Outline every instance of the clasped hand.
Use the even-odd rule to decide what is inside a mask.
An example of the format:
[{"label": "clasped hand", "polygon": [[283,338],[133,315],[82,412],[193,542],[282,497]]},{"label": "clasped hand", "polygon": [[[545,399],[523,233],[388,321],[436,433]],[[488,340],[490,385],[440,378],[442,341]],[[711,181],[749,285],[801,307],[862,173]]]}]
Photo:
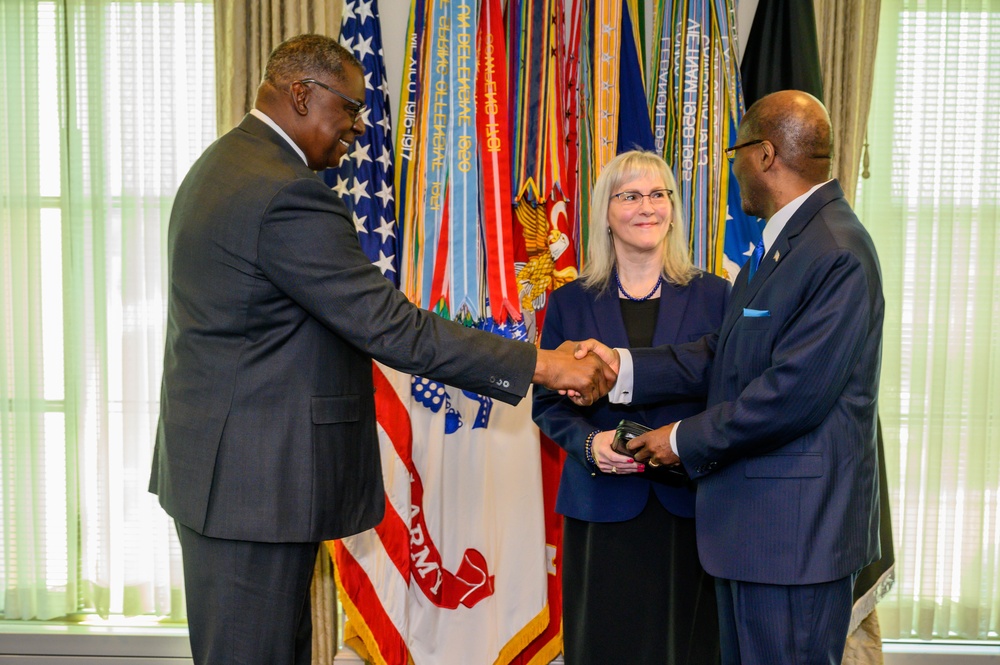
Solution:
[{"label": "clasped hand", "polygon": [[617,368],[613,369],[597,354],[578,352],[576,342],[566,341],[554,350],[539,350],[534,381],[549,388],[571,397],[575,403],[582,405],[590,405],[608,393],[617,379]]},{"label": "clasped hand", "polygon": [[613,377],[608,384],[607,389],[600,394],[594,399],[588,399],[588,395],[571,388],[560,388],[559,393],[568,397],[575,403],[582,406],[589,405],[609,392],[617,379],[620,363],[618,352],[593,338],[579,342],[566,341],[558,347],[558,351],[569,347],[577,360],[585,360],[592,357],[599,358],[605,367],[606,374]]}]

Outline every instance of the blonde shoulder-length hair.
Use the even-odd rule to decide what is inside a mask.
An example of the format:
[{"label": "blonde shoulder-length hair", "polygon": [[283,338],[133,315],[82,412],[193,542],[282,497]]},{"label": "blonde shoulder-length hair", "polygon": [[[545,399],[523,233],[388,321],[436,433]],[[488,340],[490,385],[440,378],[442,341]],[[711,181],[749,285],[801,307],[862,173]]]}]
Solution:
[{"label": "blonde shoulder-length hair", "polygon": [[665,188],[671,192],[670,197],[672,213],[669,228],[661,245],[662,269],[664,276],[669,282],[683,286],[689,283],[700,271],[690,261],[682,213],[682,205],[673,174],[665,161],[654,152],[634,150],[620,154],[610,161],[602,170],[597,179],[592,193],[587,256],[588,260],[581,274],[585,288],[603,291],[608,285],[616,260],[608,219],[608,212],[612,195],[625,183],[644,176],[655,176],[661,178]]}]

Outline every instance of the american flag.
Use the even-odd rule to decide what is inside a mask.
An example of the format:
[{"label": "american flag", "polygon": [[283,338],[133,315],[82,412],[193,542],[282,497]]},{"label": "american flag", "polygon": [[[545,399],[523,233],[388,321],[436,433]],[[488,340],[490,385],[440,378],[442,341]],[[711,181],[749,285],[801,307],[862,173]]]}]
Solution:
[{"label": "american flag", "polygon": [[366,108],[362,116],[367,131],[356,140],[338,168],[326,170],[323,178],[344,201],[351,212],[363,250],[371,260],[397,288],[400,282],[400,258],[398,248],[398,228],[396,223],[393,167],[394,157],[390,127],[391,115],[384,60],[379,14],[376,0],[348,0],[344,6],[340,43],[353,52],[365,68]]}]

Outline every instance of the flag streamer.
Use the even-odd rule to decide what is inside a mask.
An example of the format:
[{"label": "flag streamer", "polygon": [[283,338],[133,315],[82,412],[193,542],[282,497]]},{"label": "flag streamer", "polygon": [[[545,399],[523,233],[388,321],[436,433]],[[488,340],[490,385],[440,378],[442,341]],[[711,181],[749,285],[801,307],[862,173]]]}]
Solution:
[{"label": "flag streamer", "polygon": [[428,12],[426,46],[423,56],[423,79],[427,83],[421,88],[420,105],[422,112],[421,126],[425,129],[422,136],[421,171],[426,173],[425,187],[418,193],[423,203],[421,220],[423,235],[420,265],[423,282],[419,304],[427,309],[433,307],[437,302],[432,296],[432,283],[426,278],[435,274],[435,263],[447,261],[447,252],[441,253],[439,243],[447,202],[448,133],[451,102],[448,92],[448,76],[451,52],[449,44],[451,32],[450,20],[447,9],[450,4],[447,0],[431,0],[427,5]]},{"label": "flag streamer", "polygon": [[479,160],[477,147],[475,82],[476,76],[476,42],[477,8],[472,0],[449,0],[447,11],[450,29],[449,42],[448,94],[451,99],[448,127],[448,150],[450,241],[449,257],[452,277],[450,281],[451,309],[454,314],[475,321],[480,315],[478,242],[480,193]]},{"label": "flag streamer", "polygon": [[419,138],[422,134],[421,116],[418,105],[420,88],[422,81],[422,58],[424,38],[425,0],[412,0],[407,30],[404,72],[400,97],[401,102],[396,135],[396,166],[397,218],[402,228],[403,252],[401,285],[408,298],[414,302],[419,302],[422,291],[422,278],[420,252],[423,242],[422,217],[419,213],[424,172],[421,168],[420,142]]},{"label": "flag streamer", "polygon": [[567,144],[564,102],[566,97],[565,84],[558,61],[565,22],[563,0],[525,0],[508,6],[510,42],[518,45],[518,65],[513,81],[517,106],[512,112],[515,120],[512,128],[515,154],[515,218],[521,233],[515,233],[515,257],[522,310],[529,318],[529,336],[536,340],[543,321],[545,305],[549,291],[576,278],[578,272],[571,222],[574,218],[564,185]]},{"label": "flag streamer", "polygon": [[695,265],[723,275],[722,253],[727,217],[742,216],[742,212],[730,210],[729,192],[730,170],[723,150],[728,147],[741,114],[738,71],[735,64],[734,7],[730,0],[690,0],[675,2],[659,1],[654,17],[656,55],[652,59],[655,68],[647,91],[656,149],[674,169],[689,226],[689,245]]},{"label": "flag streamer", "polygon": [[508,113],[507,57],[500,0],[484,0],[477,40],[478,75],[476,80],[478,136],[481,152],[483,192],[483,223],[487,279],[492,312],[495,321],[500,324],[509,316],[516,321],[522,320],[513,268],[513,223],[510,173],[511,167]]}]

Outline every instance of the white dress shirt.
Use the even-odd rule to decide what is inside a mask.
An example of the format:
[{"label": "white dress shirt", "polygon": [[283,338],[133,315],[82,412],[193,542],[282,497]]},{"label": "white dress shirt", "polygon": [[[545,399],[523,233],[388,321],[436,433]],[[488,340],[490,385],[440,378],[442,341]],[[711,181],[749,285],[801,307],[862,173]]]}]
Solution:
[{"label": "white dress shirt", "polygon": [[286,133],[283,129],[268,116],[257,108],[250,109],[250,114],[264,122],[273,129],[291,146],[308,167],[308,162],[304,153]]}]

